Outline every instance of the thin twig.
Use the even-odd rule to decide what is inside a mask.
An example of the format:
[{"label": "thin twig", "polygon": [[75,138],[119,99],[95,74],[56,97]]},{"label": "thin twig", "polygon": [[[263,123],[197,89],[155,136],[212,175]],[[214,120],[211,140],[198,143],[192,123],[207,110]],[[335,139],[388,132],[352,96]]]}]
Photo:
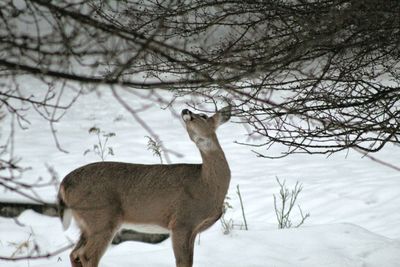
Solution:
[{"label": "thin twig", "polygon": [[236,191],[238,195],[240,202],[241,207],[242,215],[244,222],[245,230],[248,230],[248,227],[246,218],[244,208],[242,197],[240,191],[239,185],[235,186],[237,187],[237,191]]},{"label": "thin twig", "polygon": [[14,257],[0,256],[0,260],[11,261],[29,260],[32,259],[41,259],[50,258],[55,256],[73,247],[73,244],[70,244],[66,246],[56,250],[55,251],[44,254],[33,256],[33,255]]}]

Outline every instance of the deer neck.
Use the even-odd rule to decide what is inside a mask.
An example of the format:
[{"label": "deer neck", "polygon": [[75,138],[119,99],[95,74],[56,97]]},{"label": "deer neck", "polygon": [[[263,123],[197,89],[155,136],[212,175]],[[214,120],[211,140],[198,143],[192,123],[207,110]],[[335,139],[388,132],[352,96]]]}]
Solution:
[{"label": "deer neck", "polygon": [[201,175],[204,182],[211,185],[218,190],[222,190],[224,195],[228,189],[230,178],[230,171],[229,166],[224,153],[220,145],[216,136],[206,141],[207,144],[198,145],[201,154],[203,165],[202,163],[202,168]]}]

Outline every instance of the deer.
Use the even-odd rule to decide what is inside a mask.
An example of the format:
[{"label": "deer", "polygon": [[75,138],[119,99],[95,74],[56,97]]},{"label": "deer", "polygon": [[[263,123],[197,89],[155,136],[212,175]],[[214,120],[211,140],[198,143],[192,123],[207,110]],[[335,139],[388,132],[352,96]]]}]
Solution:
[{"label": "deer", "polygon": [[128,227],[137,231],[147,233],[170,233],[176,266],[181,267],[191,267],[193,263],[194,246],[196,235],[213,225],[221,216],[223,212],[223,205],[229,186],[231,174],[227,160],[216,135],[216,129],[221,125],[229,120],[231,116],[231,108],[229,104],[211,116],[201,113],[195,113],[185,108],[180,112],[189,137],[196,144],[202,159],[202,164],[190,164],[186,163],[172,164],[140,164],[105,161],[92,163],[78,168],[66,175],[59,187],[58,197],[59,213],[64,229],[68,229],[73,217],[80,231],[80,237],[70,254],[71,267],[97,267],[102,257],[116,232],[122,227]]}]

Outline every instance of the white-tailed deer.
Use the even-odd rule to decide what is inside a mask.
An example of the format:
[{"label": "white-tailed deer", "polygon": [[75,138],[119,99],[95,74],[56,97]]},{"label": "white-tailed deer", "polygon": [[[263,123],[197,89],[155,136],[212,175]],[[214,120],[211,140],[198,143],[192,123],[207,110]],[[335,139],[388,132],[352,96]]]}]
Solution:
[{"label": "white-tailed deer", "polygon": [[113,237],[122,225],[128,224],[134,229],[142,232],[159,233],[171,233],[173,249],[176,261],[176,266],[183,267],[192,266],[194,243],[197,234],[214,224],[221,217],[224,199],[228,189],[230,180],[230,171],[226,158],[215,133],[218,126],[230,119],[231,107],[225,107],[211,117],[201,114],[195,114],[185,108],[181,114],[190,138],[196,145],[200,151],[203,164],[194,164],[146,165],[115,162],[98,162],[83,166],[73,171],[65,177],[60,186],[59,195],[60,214],[65,230],[69,225],[73,216],[81,231],[81,236],[70,256],[72,267],[93,267],[98,266],[99,261]]}]

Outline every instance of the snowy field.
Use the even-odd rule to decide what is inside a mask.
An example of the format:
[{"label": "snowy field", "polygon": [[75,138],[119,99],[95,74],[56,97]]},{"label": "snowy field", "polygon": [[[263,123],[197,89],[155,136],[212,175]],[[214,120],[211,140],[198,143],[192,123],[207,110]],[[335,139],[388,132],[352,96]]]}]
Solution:
[{"label": "snowy field", "polygon": [[[240,185],[249,231],[235,227],[229,234],[225,234],[219,221],[196,240],[194,267],[222,266],[235,266],[239,267],[258,266],[285,267],[312,266],[353,267],[395,267],[400,265],[400,173],[362,157],[357,152],[339,153],[329,157],[318,155],[297,155],[275,160],[257,158],[248,147],[237,145],[233,141],[246,141],[245,130],[235,123],[227,123],[218,130],[218,135],[232,171],[231,187],[228,195],[233,208],[229,209],[225,217],[237,224],[243,223],[236,185]],[[143,163],[159,163],[159,159],[146,149],[146,132],[134,121],[129,113],[105,92],[100,99],[93,94],[82,96],[56,126],[57,132],[61,146],[68,150],[68,154],[58,151],[51,136],[49,125],[38,115],[32,112],[27,118],[32,122],[28,130],[17,129],[15,154],[23,157],[23,162],[34,168],[24,174],[24,181],[34,181],[40,176],[46,180],[49,176],[46,165],[53,166],[61,178],[78,166],[100,159],[92,153],[84,154],[85,149],[89,149],[97,142],[96,136],[88,134],[88,129],[94,125],[107,132],[113,132],[117,134],[108,143],[114,150],[115,156],[108,156],[107,160]],[[76,240],[78,232],[75,226],[63,233],[59,218],[47,217],[28,210],[23,213],[16,220],[0,217],[0,256],[24,256],[37,244],[43,253],[51,252],[70,244],[70,240]],[[141,266],[151,267],[174,266],[174,260],[170,239],[155,245],[134,242],[126,242],[108,249],[100,264],[101,267],[123,266]],[[184,129],[181,119],[155,105],[140,115],[161,138],[165,146],[183,154],[183,158],[171,157],[172,162],[200,162],[200,155]],[[309,212],[310,216],[300,228],[278,230],[274,210],[273,195],[279,192],[276,176],[285,181],[290,189],[298,180],[304,187],[297,201],[304,212]],[[11,262],[0,260],[0,267],[69,266],[68,250],[50,259]],[[374,156],[399,166],[399,147],[389,147]],[[38,191],[45,200],[53,202],[57,191],[53,186]],[[21,199],[21,197],[2,190],[0,199],[5,200]],[[271,155],[279,155],[282,148],[274,147],[267,152]],[[127,100],[134,108],[138,101],[130,96]],[[300,219],[296,209],[293,215],[294,223]]]}]

